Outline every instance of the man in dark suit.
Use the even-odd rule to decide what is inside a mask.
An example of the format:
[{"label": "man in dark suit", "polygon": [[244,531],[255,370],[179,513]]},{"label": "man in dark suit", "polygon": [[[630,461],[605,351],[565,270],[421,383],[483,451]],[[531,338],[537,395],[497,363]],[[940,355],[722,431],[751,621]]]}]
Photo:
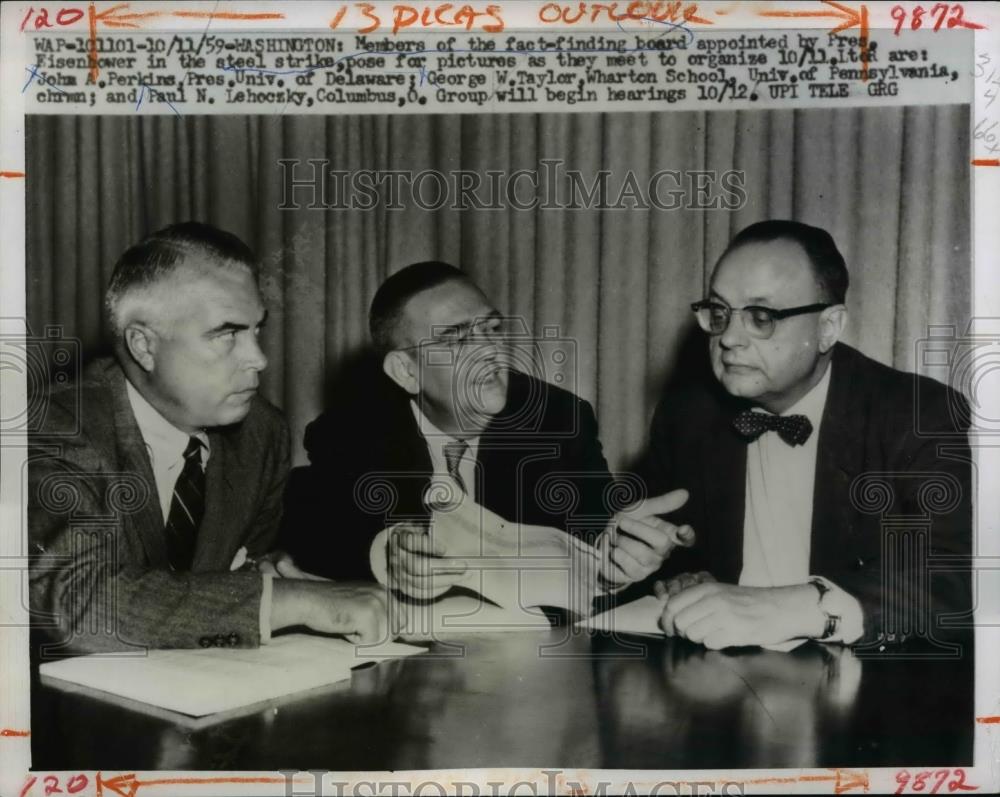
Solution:
[{"label": "man in dark suit", "polygon": [[384,637],[388,627],[385,591],[370,585],[334,585],[305,578],[289,557],[271,550],[280,523],[282,495],[289,466],[288,428],[277,410],[257,394],[259,374],[268,363],[256,339],[267,315],[257,287],[255,257],[238,238],[206,225],[190,222],[162,229],[127,251],[117,263],[105,299],[117,357],[92,363],[80,381],[52,392],[42,431],[32,438],[29,483],[30,600],[36,626],[56,639],[43,654],[126,650],[138,647],[257,646],[279,628],[298,624],[373,642]]},{"label": "man in dark suit", "polygon": [[[601,574],[610,589],[653,573],[670,548],[689,533],[655,517],[655,512],[667,512],[684,502],[681,490],[615,516],[616,533],[602,536],[614,511],[615,486],[603,455],[592,408],[574,394],[512,368],[510,324],[461,270],[440,262],[409,265],[386,280],[372,299],[369,328],[388,383],[363,395],[364,409],[328,411],[309,426],[304,440],[312,465],[297,477],[289,493],[286,521],[289,548],[314,571],[335,578],[370,576],[369,555],[373,539],[382,528],[402,524],[389,540],[388,569],[393,585],[418,598],[441,594],[465,574],[465,561],[436,562],[432,577],[428,560],[447,554],[417,527],[430,514],[425,494],[435,475],[443,476],[486,508],[510,522],[558,528],[592,542],[605,539],[607,561]],[[324,530],[316,524],[328,507],[335,507],[336,520]]]},{"label": "man in dark suit", "polygon": [[709,336],[710,359],[716,382],[668,392],[654,414],[649,461],[650,489],[686,487],[691,498],[679,514],[698,534],[696,546],[673,557],[664,573],[678,574],[655,588],[666,601],[661,622],[665,631],[716,648],[739,645],[792,645],[807,638],[879,648],[919,637],[938,645],[953,627],[971,624],[971,588],[966,570],[971,549],[971,478],[967,405],[960,395],[935,381],[882,366],[839,341],[845,325],[848,276],[844,261],[829,233],[794,221],[769,221],[750,226],[735,237],[715,268],[707,298],[693,305],[700,326]]}]

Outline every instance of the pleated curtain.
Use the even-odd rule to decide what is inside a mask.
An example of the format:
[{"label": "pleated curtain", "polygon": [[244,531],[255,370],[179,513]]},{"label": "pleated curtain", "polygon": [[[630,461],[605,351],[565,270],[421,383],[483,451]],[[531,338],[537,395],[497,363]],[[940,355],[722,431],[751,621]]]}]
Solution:
[{"label": "pleated curtain", "polygon": [[[914,345],[931,324],[952,324],[963,331],[971,313],[968,105],[926,107],[753,111],[415,116],[28,117],[27,122],[27,305],[31,330],[59,324],[92,354],[102,348],[101,297],[117,256],[132,242],[172,222],[194,219],[218,225],[247,240],[262,260],[262,287],[271,316],[263,341],[270,362],[262,390],[289,418],[299,463],[304,426],[324,409],[331,377],[367,345],[367,308],[381,280],[411,262],[437,258],[464,267],[503,312],[522,316],[533,333],[545,328],[567,351],[561,382],[594,404],[611,467],[627,468],[644,447],[651,410],[665,382],[701,354],[705,343],[694,328],[689,303],[702,297],[713,266],[735,231],[765,218],[793,218],[829,229],[846,257],[851,272],[849,341],[880,361],[918,371]],[[547,191],[545,160],[577,172],[586,186],[606,170],[612,201],[630,172],[642,188],[656,172],[741,172],[747,202],[737,209],[501,209],[421,208],[405,194],[403,209],[344,210],[309,208],[281,209],[287,166],[281,160],[296,160],[295,177],[309,177],[311,159],[348,174],[363,170],[538,172],[540,198]],[[534,188],[521,179],[516,196],[526,202]]]}]

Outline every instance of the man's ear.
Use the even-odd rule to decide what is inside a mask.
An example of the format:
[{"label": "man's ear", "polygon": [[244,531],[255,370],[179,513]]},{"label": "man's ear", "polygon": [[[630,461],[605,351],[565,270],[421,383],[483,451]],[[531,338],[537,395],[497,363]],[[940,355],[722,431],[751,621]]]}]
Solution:
[{"label": "man's ear", "polygon": [[842,303],[822,310],[819,321],[819,352],[825,354],[840,340],[846,326],[847,318],[847,309]]},{"label": "man's ear", "polygon": [[123,332],[124,346],[130,357],[146,372],[152,372],[155,364],[155,357],[158,341],[158,337],[155,331],[147,325],[136,322],[128,325]]},{"label": "man's ear", "polygon": [[384,356],[383,363],[383,369],[387,376],[398,385],[412,395],[417,395],[419,391],[419,380],[417,374],[417,366],[413,358],[401,351],[391,351]]}]

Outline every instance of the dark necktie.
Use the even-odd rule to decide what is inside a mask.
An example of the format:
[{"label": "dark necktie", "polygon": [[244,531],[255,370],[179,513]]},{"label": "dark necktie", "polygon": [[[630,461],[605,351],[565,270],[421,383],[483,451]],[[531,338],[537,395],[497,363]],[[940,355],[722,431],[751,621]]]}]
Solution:
[{"label": "dark necktie", "polygon": [[463,441],[453,441],[445,444],[443,448],[448,472],[464,492],[468,492],[463,479],[460,474],[459,467],[465,453],[468,448],[468,444]]},{"label": "dark necktie", "polygon": [[768,431],[776,431],[783,440],[790,446],[803,445],[809,438],[812,431],[812,424],[806,416],[802,415],[781,416],[745,410],[737,414],[733,422],[734,427],[749,442],[755,441],[764,433]]},{"label": "dark necktie", "polygon": [[176,482],[165,529],[168,559],[172,568],[179,571],[190,570],[193,559],[196,539],[205,508],[205,474],[202,466],[201,453],[202,443],[197,437],[191,437],[183,454],[185,462]]}]

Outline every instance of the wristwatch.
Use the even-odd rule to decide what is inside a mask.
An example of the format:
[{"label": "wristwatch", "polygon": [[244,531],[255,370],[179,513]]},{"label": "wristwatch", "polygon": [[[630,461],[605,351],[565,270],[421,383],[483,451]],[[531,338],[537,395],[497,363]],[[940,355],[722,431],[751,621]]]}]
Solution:
[{"label": "wristwatch", "polygon": [[829,639],[835,635],[839,630],[841,620],[841,616],[827,611],[824,605],[825,596],[830,592],[830,588],[821,578],[811,578],[808,583],[814,586],[818,592],[818,599],[819,607],[825,617],[825,624],[823,632],[818,638],[820,641]]}]

